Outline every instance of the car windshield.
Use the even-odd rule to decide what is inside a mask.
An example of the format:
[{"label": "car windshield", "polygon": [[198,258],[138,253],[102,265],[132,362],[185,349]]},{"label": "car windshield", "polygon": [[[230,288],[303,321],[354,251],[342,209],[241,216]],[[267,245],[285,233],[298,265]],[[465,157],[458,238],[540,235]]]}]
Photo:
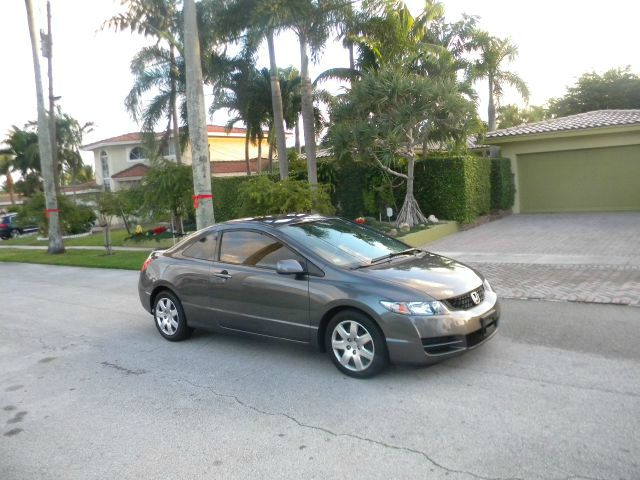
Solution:
[{"label": "car windshield", "polygon": [[300,242],[309,248],[323,259],[332,264],[350,268],[371,264],[373,260],[382,257],[407,250],[408,246],[401,242],[367,227],[356,224],[339,219],[326,219],[307,222],[295,223],[282,227],[283,233]]}]

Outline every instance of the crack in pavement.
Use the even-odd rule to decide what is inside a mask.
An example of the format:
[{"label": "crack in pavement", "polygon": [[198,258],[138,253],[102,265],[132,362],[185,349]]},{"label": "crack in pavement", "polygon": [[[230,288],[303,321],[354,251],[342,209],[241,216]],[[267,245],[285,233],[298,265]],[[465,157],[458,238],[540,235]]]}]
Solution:
[{"label": "crack in pavement", "polygon": [[[346,437],[380,446],[388,449],[415,454],[421,456],[434,466],[447,472],[465,475],[481,480],[524,480],[519,477],[490,477],[482,476],[472,472],[450,468],[443,465],[434,460],[426,453],[420,450],[407,447],[390,444],[385,442],[354,434],[335,432],[324,427],[304,423],[296,418],[284,412],[272,412],[260,409],[240,399],[237,395],[218,392],[209,386],[197,384],[185,379],[180,380],[194,387],[207,390],[217,397],[232,399],[236,404],[260,414],[270,416],[279,416],[288,419],[300,427],[322,432],[334,437]],[[570,478],[561,480],[570,480]]]}]

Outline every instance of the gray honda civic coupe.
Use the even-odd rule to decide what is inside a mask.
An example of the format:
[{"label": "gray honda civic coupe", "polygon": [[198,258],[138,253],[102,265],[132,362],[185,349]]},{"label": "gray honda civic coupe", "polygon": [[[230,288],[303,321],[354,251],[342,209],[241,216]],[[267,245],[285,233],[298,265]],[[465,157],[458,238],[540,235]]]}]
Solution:
[{"label": "gray honda civic coupe", "polygon": [[388,363],[426,365],[438,362],[476,347],[493,337],[497,330],[500,314],[497,296],[486,279],[477,271],[452,259],[415,248],[366,226],[335,217],[304,214],[293,214],[236,220],[208,227],[189,236],[168,250],[153,252],[142,267],[139,279],[139,296],[144,308],[152,314],[159,332],[167,341],[185,340],[195,328],[273,338],[310,345],[327,353],[338,369],[345,374],[357,378],[371,377],[381,371]]}]

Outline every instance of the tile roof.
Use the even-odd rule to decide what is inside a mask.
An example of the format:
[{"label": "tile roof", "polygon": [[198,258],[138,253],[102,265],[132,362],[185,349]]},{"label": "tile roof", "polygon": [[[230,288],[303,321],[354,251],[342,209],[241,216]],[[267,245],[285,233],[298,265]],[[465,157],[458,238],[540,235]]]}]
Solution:
[{"label": "tile roof", "polygon": [[111,176],[111,178],[116,179],[139,178],[144,176],[150,168],[142,163],[138,163],[134,165]]},{"label": "tile roof", "polygon": [[536,122],[490,132],[486,136],[487,139],[495,139],[503,137],[512,137],[522,135],[542,134],[555,132],[619,126],[640,124],[640,109],[631,110],[602,110],[594,111]]},{"label": "tile roof", "polygon": [[62,186],[61,191],[65,193],[69,193],[80,192],[90,190],[99,190],[101,187],[97,185],[97,184],[94,180],[89,182],[81,183],[79,184]]},{"label": "tile roof", "polygon": [[[142,132],[131,132],[106,139],[103,139],[80,147],[84,150],[91,150],[99,146],[110,144],[133,143],[138,142],[142,142]],[[244,128],[233,128],[227,132],[224,126],[214,125],[207,125],[207,130],[209,134],[220,134],[224,135],[231,134],[240,134],[244,135],[246,131]],[[158,133],[158,135],[162,135],[162,133]]]}]

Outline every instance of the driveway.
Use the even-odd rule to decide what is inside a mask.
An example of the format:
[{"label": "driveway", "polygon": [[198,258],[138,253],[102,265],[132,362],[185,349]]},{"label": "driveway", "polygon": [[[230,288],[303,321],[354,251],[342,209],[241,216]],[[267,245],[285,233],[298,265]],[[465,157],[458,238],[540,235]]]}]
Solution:
[{"label": "driveway", "polygon": [[525,298],[610,303],[640,306],[640,213],[585,213],[581,214],[557,214],[513,215],[445,238],[425,246],[429,250],[458,259],[477,268],[487,276],[501,296],[511,298]]},{"label": "driveway", "polygon": [[198,332],[190,341],[175,343],[164,341],[139,303],[136,292],[137,272],[21,264],[0,264],[2,276],[13,280],[3,283],[0,298],[4,312],[0,345],[0,479],[9,480],[30,478],[47,479],[227,478],[304,479],[344,478],[459,480],[498,479],[572,479],[635,480],[640,478],[640,336],[636,308],[537,301],[504,300],[502,329],[492,341],[466,355],[429,368],[392,368],[375,379],[361,381],[342,376],[326,356],[295,345]]}]

